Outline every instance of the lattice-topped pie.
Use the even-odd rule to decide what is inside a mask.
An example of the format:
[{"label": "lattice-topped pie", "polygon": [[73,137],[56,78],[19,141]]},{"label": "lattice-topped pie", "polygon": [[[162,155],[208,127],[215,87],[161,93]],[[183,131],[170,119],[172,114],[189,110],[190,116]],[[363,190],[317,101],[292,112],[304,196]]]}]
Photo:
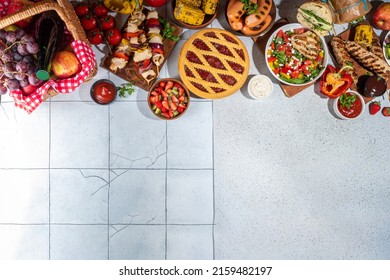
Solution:
[{"label": "lattice-topped pie", "polygon": [[178,67],[181,79],[191,92],[201,97],[214,99],[226,97],[238,91],[245,82],[248,75],[249,67],[250,63],[248,53],[244,45],[236,36],[225,30],[209,28],[200,31],[194,34],[184,45],[180,54]]}]

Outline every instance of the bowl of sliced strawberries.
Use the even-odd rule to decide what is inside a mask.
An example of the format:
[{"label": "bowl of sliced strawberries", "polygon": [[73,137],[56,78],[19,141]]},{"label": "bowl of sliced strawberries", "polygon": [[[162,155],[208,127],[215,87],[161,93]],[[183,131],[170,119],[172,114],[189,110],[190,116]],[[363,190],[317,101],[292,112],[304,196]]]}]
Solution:
[{"label": "bowl of sliced strawberries", "polygon": [[170,78],[165,78],[157,81],[155,83],[151,88],[148,94],[148,103],[151,110],[158,118],[165,120],[171,120],[176,119],[182,116],[188,109],[190,102],[190,95],[188,90],[184,84],[180,81],[176,79]]}]

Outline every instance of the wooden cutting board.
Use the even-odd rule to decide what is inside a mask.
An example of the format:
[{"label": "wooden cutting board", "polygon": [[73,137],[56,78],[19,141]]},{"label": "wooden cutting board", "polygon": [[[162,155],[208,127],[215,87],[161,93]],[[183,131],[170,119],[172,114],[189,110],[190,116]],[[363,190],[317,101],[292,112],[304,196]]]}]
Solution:
[{"label": "wooden cutting board", "polygon": [[[103,67],[121,78],[130,82],[134,85],[148,92],[154,82],[158,79],[160,69],[162,68],[167,59],[171,53],[176,44],[176,42],[168,39],[164,39],[163,42],[165,61],[158,67],[154,65],[153,68],[157,74],[156,78],[152,81],[148,83],[142,76],[139,72],[137,67],[133,61],[131,56],[128,63],[123,69],[119,69],[115,71],[110,70],[111,59],[115,56],[111,55],[106,57],[101,67]],[[180,36],[183,30],[184,29],[180,27],[171,22],[170,21],[170,26],[174,28],[173,35],[176,36]],[[122,32],[123,32],[127,24],[127,20],[122,28]],[[146,15],[147,11],[145,8],[144,12]]]}]

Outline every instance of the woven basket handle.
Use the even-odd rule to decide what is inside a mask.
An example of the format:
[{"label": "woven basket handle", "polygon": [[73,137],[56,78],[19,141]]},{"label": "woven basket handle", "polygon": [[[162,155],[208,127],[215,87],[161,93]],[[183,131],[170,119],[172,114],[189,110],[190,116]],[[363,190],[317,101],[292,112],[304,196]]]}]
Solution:
[{"label": "woven basket handle", "polygon": [[[68,29],[71,33],[74,39],[75,40],[79,40],[86,41],[86,37],[84,31],[80,32],[76,26],[78,22],[74,23],[71,19],[75,17],[78,20],[73,8],[69,1],[63,8],[57,3],[51,0],[45,0],[40,2],[30,5],[18,12],[4,17],[0,19],[0,29],[13,24],[19,21],[47,11],[54,10],[65,23]],[[69,16],[69,13],[74,13],[74,15]],[[62,4],[66,1],[58,1]]]}]

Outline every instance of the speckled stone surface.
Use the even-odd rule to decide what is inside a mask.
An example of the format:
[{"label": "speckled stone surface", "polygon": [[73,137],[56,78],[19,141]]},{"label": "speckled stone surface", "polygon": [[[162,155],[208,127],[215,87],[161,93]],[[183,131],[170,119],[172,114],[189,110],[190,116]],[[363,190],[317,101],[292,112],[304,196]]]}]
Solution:
[{"label": "speckled stone surface", "polygon": [[[390,120],[380,114],[372,116],[366,111],[361,119],[353,121],[344,121],[334,117],[329,100],[318,94],[318,88],[313,86],[291,98],[286,97],[274,78],[274,91],[269,99],[257,101],[248,97],[245,84],[242,90],[229,98],[213,102],[214,121],[215,197],[215,259],[390,259],[390,156],[389,133]],[[251,66],[250,75],[261,73],[271,76],[266,68],[262,51],[247,42],[248,51],[252,51],[255,64]],[[287,17],[295,23],[291,10],[304,1],[276,1],[282,17]],[[382,105],[389,106],[389,101],[385,100]]]}]

